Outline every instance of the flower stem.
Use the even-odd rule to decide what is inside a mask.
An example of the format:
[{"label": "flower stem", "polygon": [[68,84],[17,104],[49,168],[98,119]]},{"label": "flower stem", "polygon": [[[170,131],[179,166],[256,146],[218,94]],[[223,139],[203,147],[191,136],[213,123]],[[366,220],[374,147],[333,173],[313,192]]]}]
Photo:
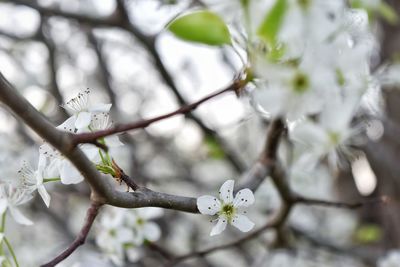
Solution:
[{"label": "flower stem", "polygon": [[43,178],[43,183],[53,182],[57,182],[62,180],[59,178],[45,178],[44,180]]},{"label": "flower stem", "polygon": [[[0,256],[4,256],[5,258],[4,262],[0,265],[3,267],[10,267],[12,266],[10,261],[6,255],[5,255],[3,247],[3,240],[5,239],[5,235],[2,240],[0,242]],[[4,234],[5,230],[6,216],[6,211],[2,214],[1,218],[0,233],[3,234]]]},{"label": "flower stem", "polygon": [[19,264],[15,253],[13,249],[11,244],[5,236],[4,238],[3,238],[6,245],[7,245],[8,249],[11,254],[14,261],[16,267],[19,267]]}]

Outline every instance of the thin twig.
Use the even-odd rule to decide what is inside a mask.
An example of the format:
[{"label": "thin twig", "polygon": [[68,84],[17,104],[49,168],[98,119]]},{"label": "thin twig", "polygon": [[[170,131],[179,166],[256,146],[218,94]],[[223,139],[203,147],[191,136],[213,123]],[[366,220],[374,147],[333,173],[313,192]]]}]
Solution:
[{"label": "thin twig", "polygon": [[100,208],[103,204],[93,201],[88,209],[86,217],[85,222],[81,230],[76,239],[72,242],[68,248],[48,263],[41,265],[41,267],[52,267],[64,260],[68,257],[80,246],[84,244],[87,237]]},{"label": "thin twig", "polygon": [[228,92],[235,91],[239,88],[243,87],[247,82],[243,80],[236,80],[226,88],[211,94],[191,104],[182,107],[172,112],[152,118],[130,123],[117,125],[113,127],[103,130],[94,132],[77,134],[73,135],[73,144],[77,145],[81,143],[90,143],[99,138],[103,137],[136,129],[142,129],[147,127],[154,123],[174,116],[188,113],[195,109],[200,105],[205,102],[215,97]]}]

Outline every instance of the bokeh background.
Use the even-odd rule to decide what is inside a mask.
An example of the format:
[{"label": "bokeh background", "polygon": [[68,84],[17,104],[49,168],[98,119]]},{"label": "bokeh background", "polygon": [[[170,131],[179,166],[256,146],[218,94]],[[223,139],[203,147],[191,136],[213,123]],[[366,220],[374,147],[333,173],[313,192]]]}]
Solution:
[{"label": "bokeh background", "polygon": [[[228,85],[241,67],[241,60],[228,48],[214,48],[181,42],[164,29],[169,21],[186,10],[208,4],[200,1],[172,0],[129,0],[125,1],[103,0],[59,0],[19,1],[0,1],[0,71],[30,102],[56,125],[67,119],[67,112],[59,106],[85,88],[90,88],[93,102],[112,103],[112,117],[115,122],[130,122],[171,111]],[[291,177],[291,184],[295,190],[307,196],[352,202],[361,201],[368,197],[387,195],[393,200],[387,205],[369,205],[357,210],[344,210],[321,207],[317,208],[301,206],[295,208],[285,226],[286,243],[275,244],[273,231],[265,233],[258,238],[235,247],[182,263],[178,266],[375,266],[378,259],[400,246],[400,177],[400,109],[400,95],[397,88],[386,88],[381,99],[382,112],[374,119],[369,118],[368,140],[359,145],[357,159],[342,163],[342,170],[335,179],[328,173],[319,172],[315,177]],[[215,194],[224,180],[231,178],[238,180],[256,160],[262,148],[268,123],[254,111],[248,98],[238,98],[233,94],[226,94],[204,104],[187,116],[178,116],[120,136],[125,146],[112,152],[122,168],[139,182],[159,191],[194,197],[204,194]],[[68,245],[80,229],[89,203],[89,187],[84,183],[72,186],[51,183],[48,188],[53,200],[48,210],[38,197],[25,208],[25,212],[35,223],[32,227],[17,225],[10,219],[7,224],[7,230],[22,266],[37,266],[49,259]],[[217,238],[209,238],[211,226],[207,217],[167,210],[158,221],[162,229],[162,238],[159,243],[175,253],[180,254],[237,239],[242,234],[232,229]],[[34,162],[41,139],[0,105],[0,177],[12,176],[23,160]],[[377,20],[373,26],[381,48],[373,65],[378,66],[399,60],[400,26]],[[258,225],[262,225],[280,205],[280,199],[273,185],[267,180],[257,192],[257,201],[249,216]],[[96,224],[86,244],[59,266],[115,266],[104,258],[94,242]],[[142,257],[137,263],[127,262],[125,266],[162,266],[164,260],[155,249],[144,247]],[[399,0],[386,1],[400,13]]]}]

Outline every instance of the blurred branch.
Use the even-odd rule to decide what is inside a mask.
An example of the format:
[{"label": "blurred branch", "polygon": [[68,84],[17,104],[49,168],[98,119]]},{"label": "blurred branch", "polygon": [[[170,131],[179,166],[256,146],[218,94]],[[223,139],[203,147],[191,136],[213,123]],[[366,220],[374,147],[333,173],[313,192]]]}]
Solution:
[{"label": "blurred branch", "polygon": [[[43,16],[41,18],[40,28],[37,39],[43,43],[46,47],[48,51],[49,55],[49,59],[48,60],[49,64],[50,88],[49,88],[55,98],[58,105],[60,105],[63,103],[63,99],[57,80],[57,71],[56,52],[56,48],[52,40],[51,41],[50,33],[46,31],[46,25],[48,28],[47,18]],[[61,120],[64,120],[69,117],[65,109],[57,109],[61,115]]]},{"label": "blurred branch", "polygon": [[355,209],[360,208],[367,205],[382,204],[386,204],[390,202],[390,198],[386,196],[382,196],[378,198],[367,199],[367,200],[359,202],[353,203],[335,202],[322,200],[318,199],[308,198],[300,196],[295,196],[293,200],[297,204],[309,205],[313,205],[329,207],[340,208]]},{"label": "blurred branch", "polygon": [[24,0],[11,0],[12,3],[26,6],[36,10],[43,15],[48,16],[58,16],[79,21],[79,22],[95,26],[107,26],[111,27],[119,25],[119,21],[117,17],[95,17],[88,15],[82,14],[78,14],[71,12],[67,11],[63,11],[55,8],[40,6],[36,1]]},{"label": "blurred branch", "polygon": [[68,248],[48,263],[41,265],[41,267],[53,267],[68,257],[80,246],[84,244],[87,237],[100,208],[103,204],[95,201],[92,201],[90,206],[87,212],[86,218],[83,226],[80,232],[77,237],[71,244]]},{"label": "blurred branch", "polygon": [[110,101],[113,107],[117,107],[116,102],[116,95],[112,87],[111,82],[111,75],[107,66],[107,63],[105,58],[102,52],[102,45],[100,41],[98,40],[94,34],[92,29],[88,29],[88,39],[91,44],[92,45],[98,59],[99,64],[98,64],[100,72],[100,78],[102,81],[104,85],[106,91],[110,99]]}]

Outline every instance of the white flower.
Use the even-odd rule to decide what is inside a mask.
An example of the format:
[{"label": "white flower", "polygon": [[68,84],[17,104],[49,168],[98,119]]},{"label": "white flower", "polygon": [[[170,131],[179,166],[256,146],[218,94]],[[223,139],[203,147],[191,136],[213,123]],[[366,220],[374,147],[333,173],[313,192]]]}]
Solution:
[{"label": "white flower", "polygon": [[378,267],[396,267],[400,266],[400,251],[398,250],[392,250],[384,257],[378,260]]},{"label": "white flower", "polygon": [[257,74],[261,77],[259,84],[261,88],[253,90],[253,100],[258,104],[268,113],[273,116],[284,116],[291,120],[299,118],[304,115],[314,114],[318,112],[322,109],[323,102],[321,100],[321,90],[331,79],[327,73],[321,69],[309,68],[311,65],[294,68],[289,66],[266,63],[259,65],[256,69]]},{"label": "white flower", "polygon": [[344,7],[344,0],[339,0],[329,1],[323,0],[303,1],[289,0],[287,10],[283,24],[278,34],[278,40],[285,45],[285,52],[287,57],[292,58],[296,58],[301,56],[305,49],[316,44],[324,41],[341,26],[341,19]]},{"label": "white flower", "polygon": [[100,226],[98,232],[96,236],[96,243],[111,261],[118,266],[122,266],[124,261],[124,244],[132,242],[133,238],[133,234],[132,230],[123,225],[124,223],[126,211],[122,209],[109,209],[104,213],[100,220]]},{"label": "white flower", "polygon": [[212,215],[218,215],[218,222],[213,228],[210,234],[212,236],[220,234],[225,229],[228,222],[243,232],[248,232],[254,227],[254,223],[249,220],[245,215],[246,211],[243,209],[254,203],[255,199],[251,190],[246,188],[239,191],[233,199],[234,180],[228,180],[220,187],[219,198],[207,195],[197,198],[197,206],[201,214]]},{"label": "white flower", "polygon": [[87,128],[90,124],[93,114],[101,112],[107,112],[111,109],[111,104],[104,104],[90,105],[89,100],[89,96],[90,92],[88,89],[79,93],[77,97],[71,99],[63,106],[66,110],[70,111],[73,115],[63,123],[63,129],[67,131],[73,131],[76,129],[82,129]]},{"label": "white flower", "polygon": [[48,207],[49,207],[51,198],[43,184],[43,173],[42,173],[45,167],[45,159],[42,155],[39,158],[39,166],[37,171],[35,171],[24,162],[23,166],[21,168],[18,172],[20,176],[21,180],[21,186],[28,191],[31,192],[35,191],[37,189],[42,199],[46,205]]},{"label": "white flower", "polygon": [[32,195],[27,191],[16,187],[10,184],[0,184],[0,214],[3,214],[8,209],[11,215],[17,223],[25,225],[31,225],[34,223],[24,216],[19,210],[17,206],[21,205],[27,202],[32,199]]},{"label": "white flower", "polygon": [[[91,131],[93,132],[107,129],[111,127],[112,125],[112,120],[111,122],[109,113],[104,112],[100,112],[102,113],[93,114],[91,120],[88,130],[78,131],[78,133],[81,132],[87,132]],[[120,138],[116,135],[110,135],[112,136],[108,136],[104,137],[104,142],[106,146],[110,148],[122,146],[124,144],[118,139]]]},{"label": "white flower", "polygon": [[312,120],[299,121],[290,132],[290,137],[297,145],[301,147],[304,152],[317,160],[322,157],[327,156],[332,167],[338,161],[338,151],[342,152],[346,154],[350,154],[348,147],[352,137],[358,133],[359,128],[351,126],[351,120],[353,116],[355,107],[353,106],[352,102],[343,102],[337,101],[333,100],[328,104],[320,115],[318,122],[310,121]]},{"label": "white flower", "polygon": [[140,258],[142,253],[139,247],[146,240],[153,242],[159,239],[161,235],[161,232],[159,226],[153,222],[148,221],[162,215],[162,209],[156,208],[142,208],[133,210],[129,210],[117,208],[106,209],[100,220],[100,225],[96,239],[97,244],[112,262],[118,265],[123,265],[124,259],[125,251],[129,261],[134,262]]},{"label": "white flower", "polygon": [[146,208],[141,208],[135,209],[130,212],[126,214],[126,221],[129,226],[134,230],[134,239],[133,241],[135,245],[141,245],[146,240],[153,242],[157,241],[161,237],[161,232],[160,227],[155,223],[148,220],[151,220],[157,218],[163,215],[163,211],[159,208],[148,207]]},{"label": "white flower", "polygon": [[[83,176],[65,156],[47,143],[46,143],[39,147],[40,157],[41,170],[38,174],[42,177],[60,177],[62,184],[75,184],[79,183],[83,180]],[[98,153],[98,149],[88,145],[79,146],[85,154],[91,159],[95,158]]]}]

